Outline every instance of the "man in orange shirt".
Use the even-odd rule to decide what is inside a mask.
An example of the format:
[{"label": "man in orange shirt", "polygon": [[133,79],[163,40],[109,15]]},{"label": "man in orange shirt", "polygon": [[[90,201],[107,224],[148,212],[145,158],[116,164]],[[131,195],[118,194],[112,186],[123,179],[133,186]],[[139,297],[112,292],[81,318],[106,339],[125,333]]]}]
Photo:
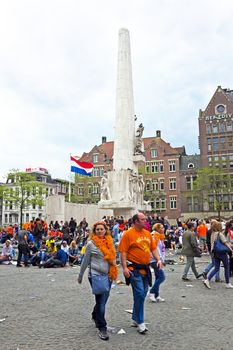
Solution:
[{"label": "man in orange shirt", "polygon": [[158,269],[162,267],[162,264],[157,249],[157,243],[153,238],[149,231],[145,230],[146,218],[142,212],[134,215],[132,219],[133,223],[133,227],[132,227],[124,233],[120,242],[118,249],[121,254],[121,262],[125,278],[128,279],[132,287],[134,301],[132,319],[132,326],[136,327],[139,333],[143,334],[148,330],[145,325],[144,320],[144,302],[147,294],[149,282],[149,277],[151,277],[150,266],[150,260],[151,252],[157,262]]},{"label": "man in orange shirt", "polygon": [[200,221],[198,226],[197,229],[197,233],[199,241],[200,247],[202,249],[202,253],[205,252],[207,252],[207,243],[206,245],[207,230],[208,230],[206,225],[204,221]]}]

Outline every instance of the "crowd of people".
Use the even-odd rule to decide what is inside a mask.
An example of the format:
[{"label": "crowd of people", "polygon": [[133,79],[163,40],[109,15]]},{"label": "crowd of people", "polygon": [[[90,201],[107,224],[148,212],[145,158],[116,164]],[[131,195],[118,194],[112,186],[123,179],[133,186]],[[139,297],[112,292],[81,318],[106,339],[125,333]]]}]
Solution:
[{"label": "crowd of people", "polygon": [[[226,288],[233,289],[229,279],[233,274],[233,219],[225,223],[214,220],[204,220],[190,219],[184,222],[177,218],[176,225],[171,225],[166,217],[156,216],[146,216],[141,212],[126,220],[122,217],[104,217],[93,225],[91,231],[85,218],[78,224],[73,218],[68,222],[51,221],[49,225],[39,218],[24,225],[22,230],[15,226],[1,229],[0,239],[3,246],[0,258],[0,263],[6,262],[10,263],[16,255],[12,244],[17,244],[18,253],[16,267],[33,265],[42,268],[72,266],[76,264],[80,264],[78,283],[82,283],[85,270],[89,268],[88,277],[95,299],[95,305],[92,312],[92,319],[99,331],[99,337],[103,340],[108,340],[107,323],[105,317],[105,309],[109,296],[112,282],[117,279],[118,267],[120,261],[126,284],[132,286],[133,300],[132,327],[136,327],[139,334],[145,334],[148,330],[144,321],[144,302],[147,297],[152,302],[156,303],[166,301],[160,294],[160,286],[166,278],[163,268],[166,264],[166,249],[170,249],[186,258],[184,269],[181,279],[185,281],[190,281],[188,274],[191,267],[194,276],[198,279],[203,276],[203,283],[206,288],[211,289],[210,281],[214,276],[216,282],[221,282],[220,268],[223,263]],[[196,271],[195,258],[203,254],[209,254],[211,262],[201,271]]]}]

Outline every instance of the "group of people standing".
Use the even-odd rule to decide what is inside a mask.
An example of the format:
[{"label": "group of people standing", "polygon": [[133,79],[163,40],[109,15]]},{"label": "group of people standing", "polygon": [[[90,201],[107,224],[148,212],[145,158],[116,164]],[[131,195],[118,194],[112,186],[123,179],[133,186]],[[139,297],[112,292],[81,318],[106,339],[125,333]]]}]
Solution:
[{"label": "group of people standing", "polygon": [[[230,275],[232,275],[233,247],[233,220],[227,222],[224,231],[222,228],[222,223],[216,220],[212,220],[209,229],[206,228],[206,235],[202,237],[202,243],[206,244],[211,257],[211,261],[201,273],[198,273],[195,264],[195,257],[200,257],[202,252],[198,244],[197,237],[195,233],[195,227],[194,223],[190,222],[187,225],[187,230],[183,233],[182,240],[182,249],[181,253],[186,256],[186,263],[182,277],[182,280],[189,281],[188,274],[189,269],[191,268],[196,278],[204,277],[204,285],[209,289],[211,289],[210,282],[215,275],[215,281],[220,283],[220,265],[222,261],[224,267],[224,271],[226,286],[226,288],[232,289],[233,287],[230,282]],[[220,244],[220,248],[218,247],[217,242],[218,240]]]}]

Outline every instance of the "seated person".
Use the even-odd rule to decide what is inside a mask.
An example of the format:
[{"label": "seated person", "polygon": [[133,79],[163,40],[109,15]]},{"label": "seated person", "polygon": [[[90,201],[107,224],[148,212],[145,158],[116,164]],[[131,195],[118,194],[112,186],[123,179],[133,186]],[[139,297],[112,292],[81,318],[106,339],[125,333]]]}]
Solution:
[{"label": "seated person", "polygon": [[79,254],[79,250],[78,248],[75,240],[73,240],[70,245],[68,252],[69,262],[70,266],[73,266],[77,261],[78,263]]},{"label": "seated person", "polygon": [[8,262],[12,260],[14,255],[15,255],[15,253],[10,241],[11,240],[6,240],[6,241],[3,245],[2,253],[1,254],[0,259],[0,263],[2,263],[4,261],[8,261]]},{"label": "seated person", "polygon": [[67,254],[68,254],[69,248],[68,243],[67,245],[67,241],[63,240],[61,245],[61,249],[65,251],[66,253]]},{"label": "seated person", "polygon": [[61,244],[57,245],[57,252],[43,264],[44,268],[59,267],[63,267],[66,265],[68,258],[68,257],[67,253],[63,250],[61,248]]},{"label": "seated person", "polygon": [[34,266],[38,265],[38,255],[37,257],[38,250],[33,241],[29,241],[29,263],[30,263]]}]

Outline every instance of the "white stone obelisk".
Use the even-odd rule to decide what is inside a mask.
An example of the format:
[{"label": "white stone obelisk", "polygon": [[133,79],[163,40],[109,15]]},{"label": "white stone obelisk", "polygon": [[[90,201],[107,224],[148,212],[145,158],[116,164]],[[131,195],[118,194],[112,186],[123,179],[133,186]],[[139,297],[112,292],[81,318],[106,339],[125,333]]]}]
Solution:
[{"label": "white stone obelisk", "polygon": [[135,126],[134,103],[133,92],[132,71],[130,45],[129,31],[123,28],[119,30],[118,62],[117,75],[116,104],[115,133],[113,163],[113,170],[108,172],[102,177],[100,185],[101,193],[101,199],[98,205],[100,208],[113,209],[114,216],[122,215],[127,218],[138,210],[146,209],[143,200],[144,182],[138,172],[138,163],[144,161],[142,139],[142,132],[144,128],[140,127],[135,135]]},{"label": "white stone obelisk", "polygon": [[135,127],[134,104],[133,90],[132,71],[131,58],[129,30],[123,28],[119,30],[118,55],[117,84],[116,95],[116,108],[115,131],[114,145],[113,168],[116,171],[124,169],[134,169],[134,164],[133,159],[135,143]]}]

